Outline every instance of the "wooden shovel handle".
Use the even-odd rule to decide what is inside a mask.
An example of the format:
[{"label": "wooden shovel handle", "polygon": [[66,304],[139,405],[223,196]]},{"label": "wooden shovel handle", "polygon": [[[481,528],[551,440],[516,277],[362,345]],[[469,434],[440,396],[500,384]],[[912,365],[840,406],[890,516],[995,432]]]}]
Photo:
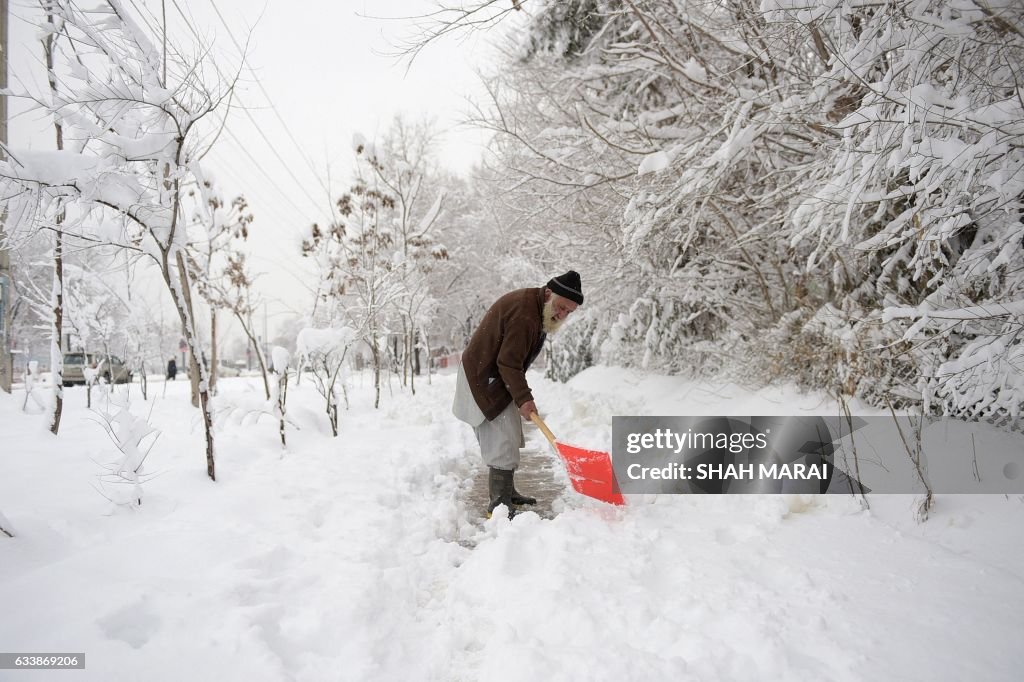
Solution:
[{"label": "wooden shovel handle", "polygon": [[556,441],[555,437],[545,423],[541,418],[538,413],[532,412],[530,416],[531,421],[538,426],[550,443],[554,446]]}]

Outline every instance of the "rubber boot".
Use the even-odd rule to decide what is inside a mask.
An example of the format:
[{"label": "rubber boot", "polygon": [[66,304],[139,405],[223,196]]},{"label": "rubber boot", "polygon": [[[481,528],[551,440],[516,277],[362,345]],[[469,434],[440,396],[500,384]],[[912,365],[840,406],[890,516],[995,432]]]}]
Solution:
[{"label": "rubber boot", "polygon": [[515,488],[514,481],[514,469],[513,471],[513,480],[511,496],[511,500],[513,504],[518,506],[525,505],[535,505],[537,502],[536,498],[522,494]]},{"label": "rubber boot", "polygon": [[489,491],[489,503],[487,513],[489,519],[494,509],[503,503],[508,509],[508,518],[513,518],[516,513],[515,505],[512,500],[513,480],[514,471],[506,470],[489,467],[488,487]]}]

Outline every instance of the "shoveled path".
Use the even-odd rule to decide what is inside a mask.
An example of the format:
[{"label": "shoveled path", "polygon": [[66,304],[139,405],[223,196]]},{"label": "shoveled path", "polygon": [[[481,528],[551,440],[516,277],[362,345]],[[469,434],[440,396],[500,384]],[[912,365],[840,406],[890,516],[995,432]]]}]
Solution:
[{"label": "shoveled path", "polygon": [[[547,519],[553,518],[556,514],[552,509],[552,504],[565,490],[564,486],[555,479],[555,467],[562,466],[549,447],[547,442],[537,428],[531,424],[525,424],[524,429],[527,447],[521,450],[521,463],[515,477],[516,488],[520,493],[537,498],[537,504],[520,507],[520,511],[532,511]],[[485,515],[489,500],[488,485],[488,468],[481,462],[475,473],[472,488],[469,493],[466,504],[468,509],[480,511],[481,516]]]}]

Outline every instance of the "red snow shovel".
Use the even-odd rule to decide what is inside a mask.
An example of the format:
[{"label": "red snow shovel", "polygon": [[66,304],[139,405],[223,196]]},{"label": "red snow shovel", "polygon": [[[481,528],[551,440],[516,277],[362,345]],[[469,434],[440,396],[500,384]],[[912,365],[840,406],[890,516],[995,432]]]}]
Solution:
[{"label": "red snow shovel", "polygon": [[621,493],[616,490],[615,479],[611,459],[608,453],[599,451],[590,450],[556,441],[555,437],[537,413],[533,412],[529,417],[536,424],[563,460],[574,489],[579,493],[592,498],[615,505],[624,505],[625,501]]}]

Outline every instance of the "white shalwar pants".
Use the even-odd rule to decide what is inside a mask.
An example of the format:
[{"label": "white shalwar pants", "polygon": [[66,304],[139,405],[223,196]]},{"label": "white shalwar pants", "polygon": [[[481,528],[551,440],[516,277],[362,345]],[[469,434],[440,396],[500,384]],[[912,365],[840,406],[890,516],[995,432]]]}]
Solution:
[{"label": "white shalwar pants", "polygon": [[525,446],[521,417],[514,400],[495,419],[487,421],[475,402],[463,369],[460,365],[456,385],[456,390],[453,405],[453,413],[457,418],[473,427],[480,447],[483,460],[489,467],[506,470],[515,470],[520,465],[520,448]]},{"label": "white shalwar pants", "polygon": [[520,463],[520,448],[525,447],[521,416],[517,406],[513,400],[497,417],[489,421],[485,420],[474,428],[484,462],[490,467],[505,470],[516,470]]}]

